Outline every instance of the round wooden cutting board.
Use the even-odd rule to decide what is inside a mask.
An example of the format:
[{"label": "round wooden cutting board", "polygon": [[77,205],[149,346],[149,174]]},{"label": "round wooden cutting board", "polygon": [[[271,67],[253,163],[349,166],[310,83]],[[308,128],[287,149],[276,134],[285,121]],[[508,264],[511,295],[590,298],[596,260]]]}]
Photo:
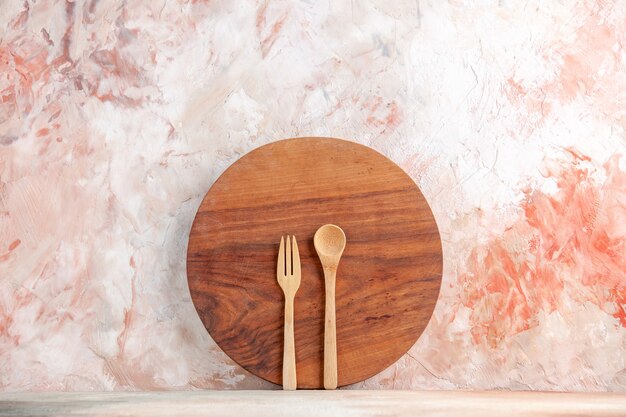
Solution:
[{"label": "round wooden cutting board", "polygon": [[323,388],[324,285],[323,271],[313,245],[314,232],[322,225],[333,222],[345,231],[347,242],[337,273],[336,294],[338,386],[359,382],[380,372],[398,360],[416,341],[429,321],[439,294],[442,270],[442,250],[437,226],[428,204],[412,179],[390,160],[368,147],[342,140],[327,138],[298,138],[271,143],[248,153],[227,169],[207,193],[198,211],[190,234],[187,258],[188,280],[192,298],[200,317],[213,339],[233,360],[255,375],[281,385],[283,341],[283,294],[276,280],[278,246],[282,235],[296,235],[299,247],[302,275],[301,284],[295,298],[295,335],[298,388]]}]

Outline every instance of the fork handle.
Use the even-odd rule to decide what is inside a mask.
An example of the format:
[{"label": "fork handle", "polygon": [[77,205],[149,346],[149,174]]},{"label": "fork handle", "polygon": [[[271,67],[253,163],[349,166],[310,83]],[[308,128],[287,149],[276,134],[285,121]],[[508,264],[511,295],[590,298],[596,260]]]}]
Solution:
[{"label": "fork handle", "polygon": [[295,357],[294,323],[294,297],[285,296],[284,326],[284,343],[283,366],[283,390],[295,390],[297,387],[296,364]]},{"label": "fork handle", "polygon": [[324,389],[337,389],[337,356],[336,333],[335,287],[336,277],[336,269],[330,268],[324,268],[325,282],[325,322],[324,345]]}]

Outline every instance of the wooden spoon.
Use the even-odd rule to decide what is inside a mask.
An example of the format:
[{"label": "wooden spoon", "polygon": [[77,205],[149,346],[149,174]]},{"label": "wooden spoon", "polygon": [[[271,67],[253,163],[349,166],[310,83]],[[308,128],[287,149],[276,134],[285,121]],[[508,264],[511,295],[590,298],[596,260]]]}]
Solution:
[{"label": "wooden spoon", "polygon": [[325,389],[335,389],[337,386],[337,361],[336,328],[335,295],[336,273],[340,259],[345,247],[346,241],[346,237],[342,229],[336,225],[326,224],[317,230],[314,237],[314,245],[323,267],[325,280],[325,322],[324,345],[324,385]]}]

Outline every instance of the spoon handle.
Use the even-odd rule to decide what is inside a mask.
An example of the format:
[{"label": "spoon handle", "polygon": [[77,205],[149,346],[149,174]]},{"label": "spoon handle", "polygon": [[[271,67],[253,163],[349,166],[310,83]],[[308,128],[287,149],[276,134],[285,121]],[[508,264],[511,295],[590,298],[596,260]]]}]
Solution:
[{"label": "spoon handle", "polygon": [[336,276],[336,269],[324,268],[325,284],[325,322],[324,345],[324,389],[336,389],[337,385],[337,357],[336,334],[335,288]]}]

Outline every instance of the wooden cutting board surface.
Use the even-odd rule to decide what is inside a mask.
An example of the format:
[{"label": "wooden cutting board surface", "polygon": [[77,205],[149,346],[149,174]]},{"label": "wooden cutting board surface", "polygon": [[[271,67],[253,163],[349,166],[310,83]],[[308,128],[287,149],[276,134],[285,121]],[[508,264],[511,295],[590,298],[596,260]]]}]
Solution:
[{"label": "wooden cutting board surface", "polygon": [[344,140],[325,138],[299,138],[275,142],[253,150],[229,167],[209,190],[199,208],[190,233],[187,257],[188,280],[192,299],[203,323],[216,343],[237,363],[259,377],[280,385],[282,377],[283,325],[283,295],[275,276],[279,241],[282,235],[296,235],[301,257],[302,279],[295,300],[295,333],[298,388],[323,388],[324,279],[322,268],[313,245],[313,236],[318,227],[327,223],[339,225],[345,232],[348,241],[337,272],[336,297],[338,368],[338,382],[340,386],[358,382],[379,373],[399,359],[417,340],[429,321],[439,294],[442,270],[442,250],[437,226],[427,202],[412,179],[390,160],[370,148]]}]

